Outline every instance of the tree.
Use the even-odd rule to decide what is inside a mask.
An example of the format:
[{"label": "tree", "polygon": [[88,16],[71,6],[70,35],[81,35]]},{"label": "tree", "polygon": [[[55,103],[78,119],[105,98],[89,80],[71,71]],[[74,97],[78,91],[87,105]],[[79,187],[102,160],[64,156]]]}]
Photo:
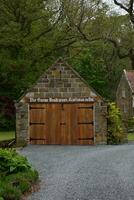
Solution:
[{"label": "tree", "polygon": [[[85,46],[90,45],[101,40],[105,43],[109,43],[111,44],[111,48],[114,48],[114,51],[120,60],[130,60],[131,64],[131,68],[134,69],[134,50],[133,48],[134,44],[133,23],[132,25],[133,20],[132,1],[130,1],[129,5],[130,5],[127,9],[130,15],[130,17],[127,15],[123,15],[115,13],[110,13],[110,9],[109,6],[104,3],[103,4],[101,0],[95,1],[89,1],[89,3],[87,3],[87,1],[82,0],[77,2],[77,8],[74,12],[74,15],[71,13],[66,11],[68,20],[70,24],[70,26],[75,35],[78,40],[84,41]],[[129,4],[124,4],[127,5]]]},{"label": "tree", "polygon": [[[117,41],[115,38],[107,38],[107,41],[111,42],[117,51],[117,54],[120,59],[129,58],[131,62],[132,69],[134,69],[134,47],[133,49],[134,41],[134,35],[133,37],[134,29],[134,0],[124,1],[124,3],[119,2],[121,1],[113,0],[115,4],[116,5],[118,6],[126,12],[127,12],[126,18],[128,19],[129,18],[127,26],[130,28],[129,29],[129,33],[128,31],[129,35],[126,37],[129,41],[129,48],[128,45],[125,46],[121,44],[120,37]],[[125,52],[122,51],[123,46],[125,48]],[[123,25],[126,26],[125,23],[121,25]]]},{"label": "tree", "polygon": [[35,0],[11,0],[0,0],[0,27],[1,25],[0,34],[0,86],[1,88],[0,95],[9,96],[13,99],[17,99],[31,83],[35,81],[36,79],[54,58],[61,54],[65,48],[69,46],[75,42],[75,39],[70,36],[69,33],[70,31],[65,22],[62,26],[63,19],[62,12],[62,4],[54,4],[53,1]]},{"label": "tree", "polygon": [[124,3],[119,2],[118,0],[114,0],[115,5],[119,6],[119,7],[128,13],[130,20],[134,26],[134,0],[126,0],[128,1],[124,0]]},{"label": "tree", "polygon": [[[12,99],[18,99],[24,92],[44,71],[57,57],[62,56],[66,59],[75,64],[76,68],[87,81],[101,94],[108,98],[113,98],[116,85],[122,70],[130,58],[130,51],[132,57],[133,35],[133,28],[131,20],[128,20],[128,15],[122,16],[114,14],[109,16],[109,7],[101,0],[55,0],[44,0],[0,0],[0,83],[0,96]],[[118,59],[122,57],[126,59]],[[92,77],[89,76],[91,72]]]},{"label": "tree", "polygon": [[104,97],[108,97],[109,99],[108,91],[108,87],[104,87],[107,85],[108,85],[108,81],[106,72],[106,68],[102,65],[104,64],[103,62],[98,60],[97,58],[95,61],[94,56],[92,50],[93,49],[84,49],[84,50],[77,58],[77,56],[71,60],[71,62],[75,68],[79,73],[89,84],[91,86],[100,94]]},{"label": "tree", "polygon": [[[59,4],[58,1],[30,0],[0,0],[0,66],[0,104],[1,102],[0,117],[1,121],[0,126],[1,127],[5,128],[10,126],[12,128],[15,118],[13,117],[9,118],[5,113],[5,104],[3,99],[7,99],[11,102],[10,105],[13,105],[13,100],[17,100],[24,92],[39,76],[49,65],[59,55],[66,53],[66,48],[75,42],[75,39],[69,35],[70,30],[66,24],[62,14],[62,4]],[[10,120],[12,124],[8,124]],[[11,118],[13,119],[13,123],[12,122]]]},{"label": "tree", "polygon": [[[107,99],[112,100],[116,99],[115,98],[115,92],[119,79],[120,76],[122,72],[123,64],[115,62],[115,60],[111,58],[111,62],[109,61],[111,57],[108,57],[111,53],[104,51],[108,51],[109,47],[108,46],[104,46],[102,42],[101,44],[97,44],[86,48],[83,47],[83,51],[77,55],[73,58],[70,58],[69,61],[71,64],[78,72],[89,84],[91,86],[102,96]],[[104,60],[103,56],[105,57],[107,52],[107,60],[106,57]]]}]

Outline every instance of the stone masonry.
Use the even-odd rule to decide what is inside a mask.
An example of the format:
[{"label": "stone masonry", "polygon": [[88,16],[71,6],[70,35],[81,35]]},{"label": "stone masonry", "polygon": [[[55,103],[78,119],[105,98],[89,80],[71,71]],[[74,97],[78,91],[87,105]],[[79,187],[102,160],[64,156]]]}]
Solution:
[{"label": "stone masonry", "polygon": [[22,144],[27,144],[29,139],[28,135],[29,131],[28,132],[29,126],[29,108],[28,110],[29,105],[26,103],[22,103],[20,102],[15,104],[16,110],[16,141],[19,145],[19,143]]},{"label": "stone masonry", "polygon": [[42,75],[34,86],[28,90],[27,94],[24,96],[24,100],[25,102],[25,98],[50,98],[48,97],[56,98],[60,98],[79,97],[88,97],[90,96],[97,97],[96,92],[88,85],[85,82],[79,75],[76,71],[73,70],[70,66],[66,64],[61,60],[60,60],[51,67]]},{"label": "stone masonry", "polygon": [[39,98],[43,99],[50,98],[83,98],[90,97],[94,99],[94,111],[95,139],[95,143],[106,143],[107,127],[107,122],[106,118],[107,106],[105,105],[103,100],[101,96],[97,94],[95,90],[86,83],[74,69],[67,64],[61,59],[59,59],[56,63],[49,68],[48,69],[31,88],[27,90],[27,93],[23,95],[20,100],[16,105],[16,128],[17,142],[25,142],[27,143],[29,139],[29,104],[30,98],[34,98],[35,99]]},{"label": "stone masonry", "polygon": [[106,144],[107,142],[107,106],[105,104],[101,106],[96,104],[95,107],[95,143],[98,144]]},{"label": "stone masonry", "polygon": [[[125,121],[127,122],[129,118],[133,117],[134,115],[134,71],[128,71],[124,70],[124,71],[118,86],[116,96],[116,100],[117,104],[121,111],[123,119],[124,119],[124,123]],[[130,76],[131,78],[131,79],[129,78]]]}]

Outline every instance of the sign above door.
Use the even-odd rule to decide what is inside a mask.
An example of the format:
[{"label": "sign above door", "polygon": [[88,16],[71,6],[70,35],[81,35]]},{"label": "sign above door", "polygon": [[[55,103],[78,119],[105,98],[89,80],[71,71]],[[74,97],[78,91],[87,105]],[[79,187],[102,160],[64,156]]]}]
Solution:
[{"label": "sign above door", "polygon": [[30,98],[30,103],[60,103],[75,102],[94,102],[94,99],[89,97],[85,97],[87,98]]}]

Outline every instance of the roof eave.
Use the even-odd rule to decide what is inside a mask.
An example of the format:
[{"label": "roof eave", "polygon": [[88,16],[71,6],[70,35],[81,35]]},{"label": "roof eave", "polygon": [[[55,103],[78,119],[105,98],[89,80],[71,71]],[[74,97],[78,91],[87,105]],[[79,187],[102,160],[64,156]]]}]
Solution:
[{"label": "roof eave", "polygon": [[123,70],[127,81],[132,93],[134,93],[133,89],[132,88],[129,80],[127,76],[126,70],[125,69]]}]

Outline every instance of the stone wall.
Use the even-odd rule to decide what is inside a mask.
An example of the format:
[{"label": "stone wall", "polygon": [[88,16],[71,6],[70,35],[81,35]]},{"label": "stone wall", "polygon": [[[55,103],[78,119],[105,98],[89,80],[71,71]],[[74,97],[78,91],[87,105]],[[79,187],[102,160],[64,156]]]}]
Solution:
[{"label": "stone wall", "polygon": [[98,103],[95,107],[95,144],[106,144],[107,142],[107,105],[98,105]]},{"label": "stone wall", "polygon": [[[29,105],[26,103],[17,103],[16,106],[16,139],[18,144],[20,143],[27,144],[29,141]],[[105,105],[100,105],[97,103],[94,107],[94,123],[95,141],[94,139],[95,144],[106,144],[107,142],[107,106]]]},{"label": "stone wall", "polygon": [[33,98],[63,98],[80,97],[78,98],[85,97],[96,97],[96,99],[99,95],[89,86],[87,84],[77,73],[77,72],[72,69],[71,67],[61,60],[59,60],[59,61],[47,70],[39,79],[34,86],[30,88],[27,92],[27,94],[23,97],[21,101],[25,101],[26,99]]},{"label": "stone wall", "polygon": [[29,127],[29,115],[28,117],[29,111],[29,107],[27,103],[17,103],[15,104],[16,110],[16,141],[18,144],[21,143],[27,143],[29,139],[28,131]]},{"label": "stone wall", "polygon": [[[124,121],[133,116],[132,101],[132,93],[127,80],[126,79],[125,74],[123,74],[123,75],[117,89],[116,98],[117,105],[120,109],[122,114],[122,116],[124,120]],[[122,93],[123,89],[125,92],[125,94]]]},{"label": "stone wall", "polygon": [[88,97],[93,98],[96,103],[95,104],[95,117],[94,121],[95,121],[94,125],[95,129],[95,143],[106,143],[107,126],[107,122],[105,114],[106,114],[106,106],[102,106],[102,101],[103,103],[102,97],[97,94],[92,87],[88,86],[86,82],[81,78],[79,74],[75,71],[67,64],[60,59],[57,62],[45,72],[33,86],[29,89],[28,89],[27,93],[23,96],[18,104],[16,104],[16,127],[17,141],[18,143],[22,142],[26,142],[27,143],[29,139],[29,115],[29,99],[32,98],[36,98],[34,99],[41,98],[79,98]]}]

